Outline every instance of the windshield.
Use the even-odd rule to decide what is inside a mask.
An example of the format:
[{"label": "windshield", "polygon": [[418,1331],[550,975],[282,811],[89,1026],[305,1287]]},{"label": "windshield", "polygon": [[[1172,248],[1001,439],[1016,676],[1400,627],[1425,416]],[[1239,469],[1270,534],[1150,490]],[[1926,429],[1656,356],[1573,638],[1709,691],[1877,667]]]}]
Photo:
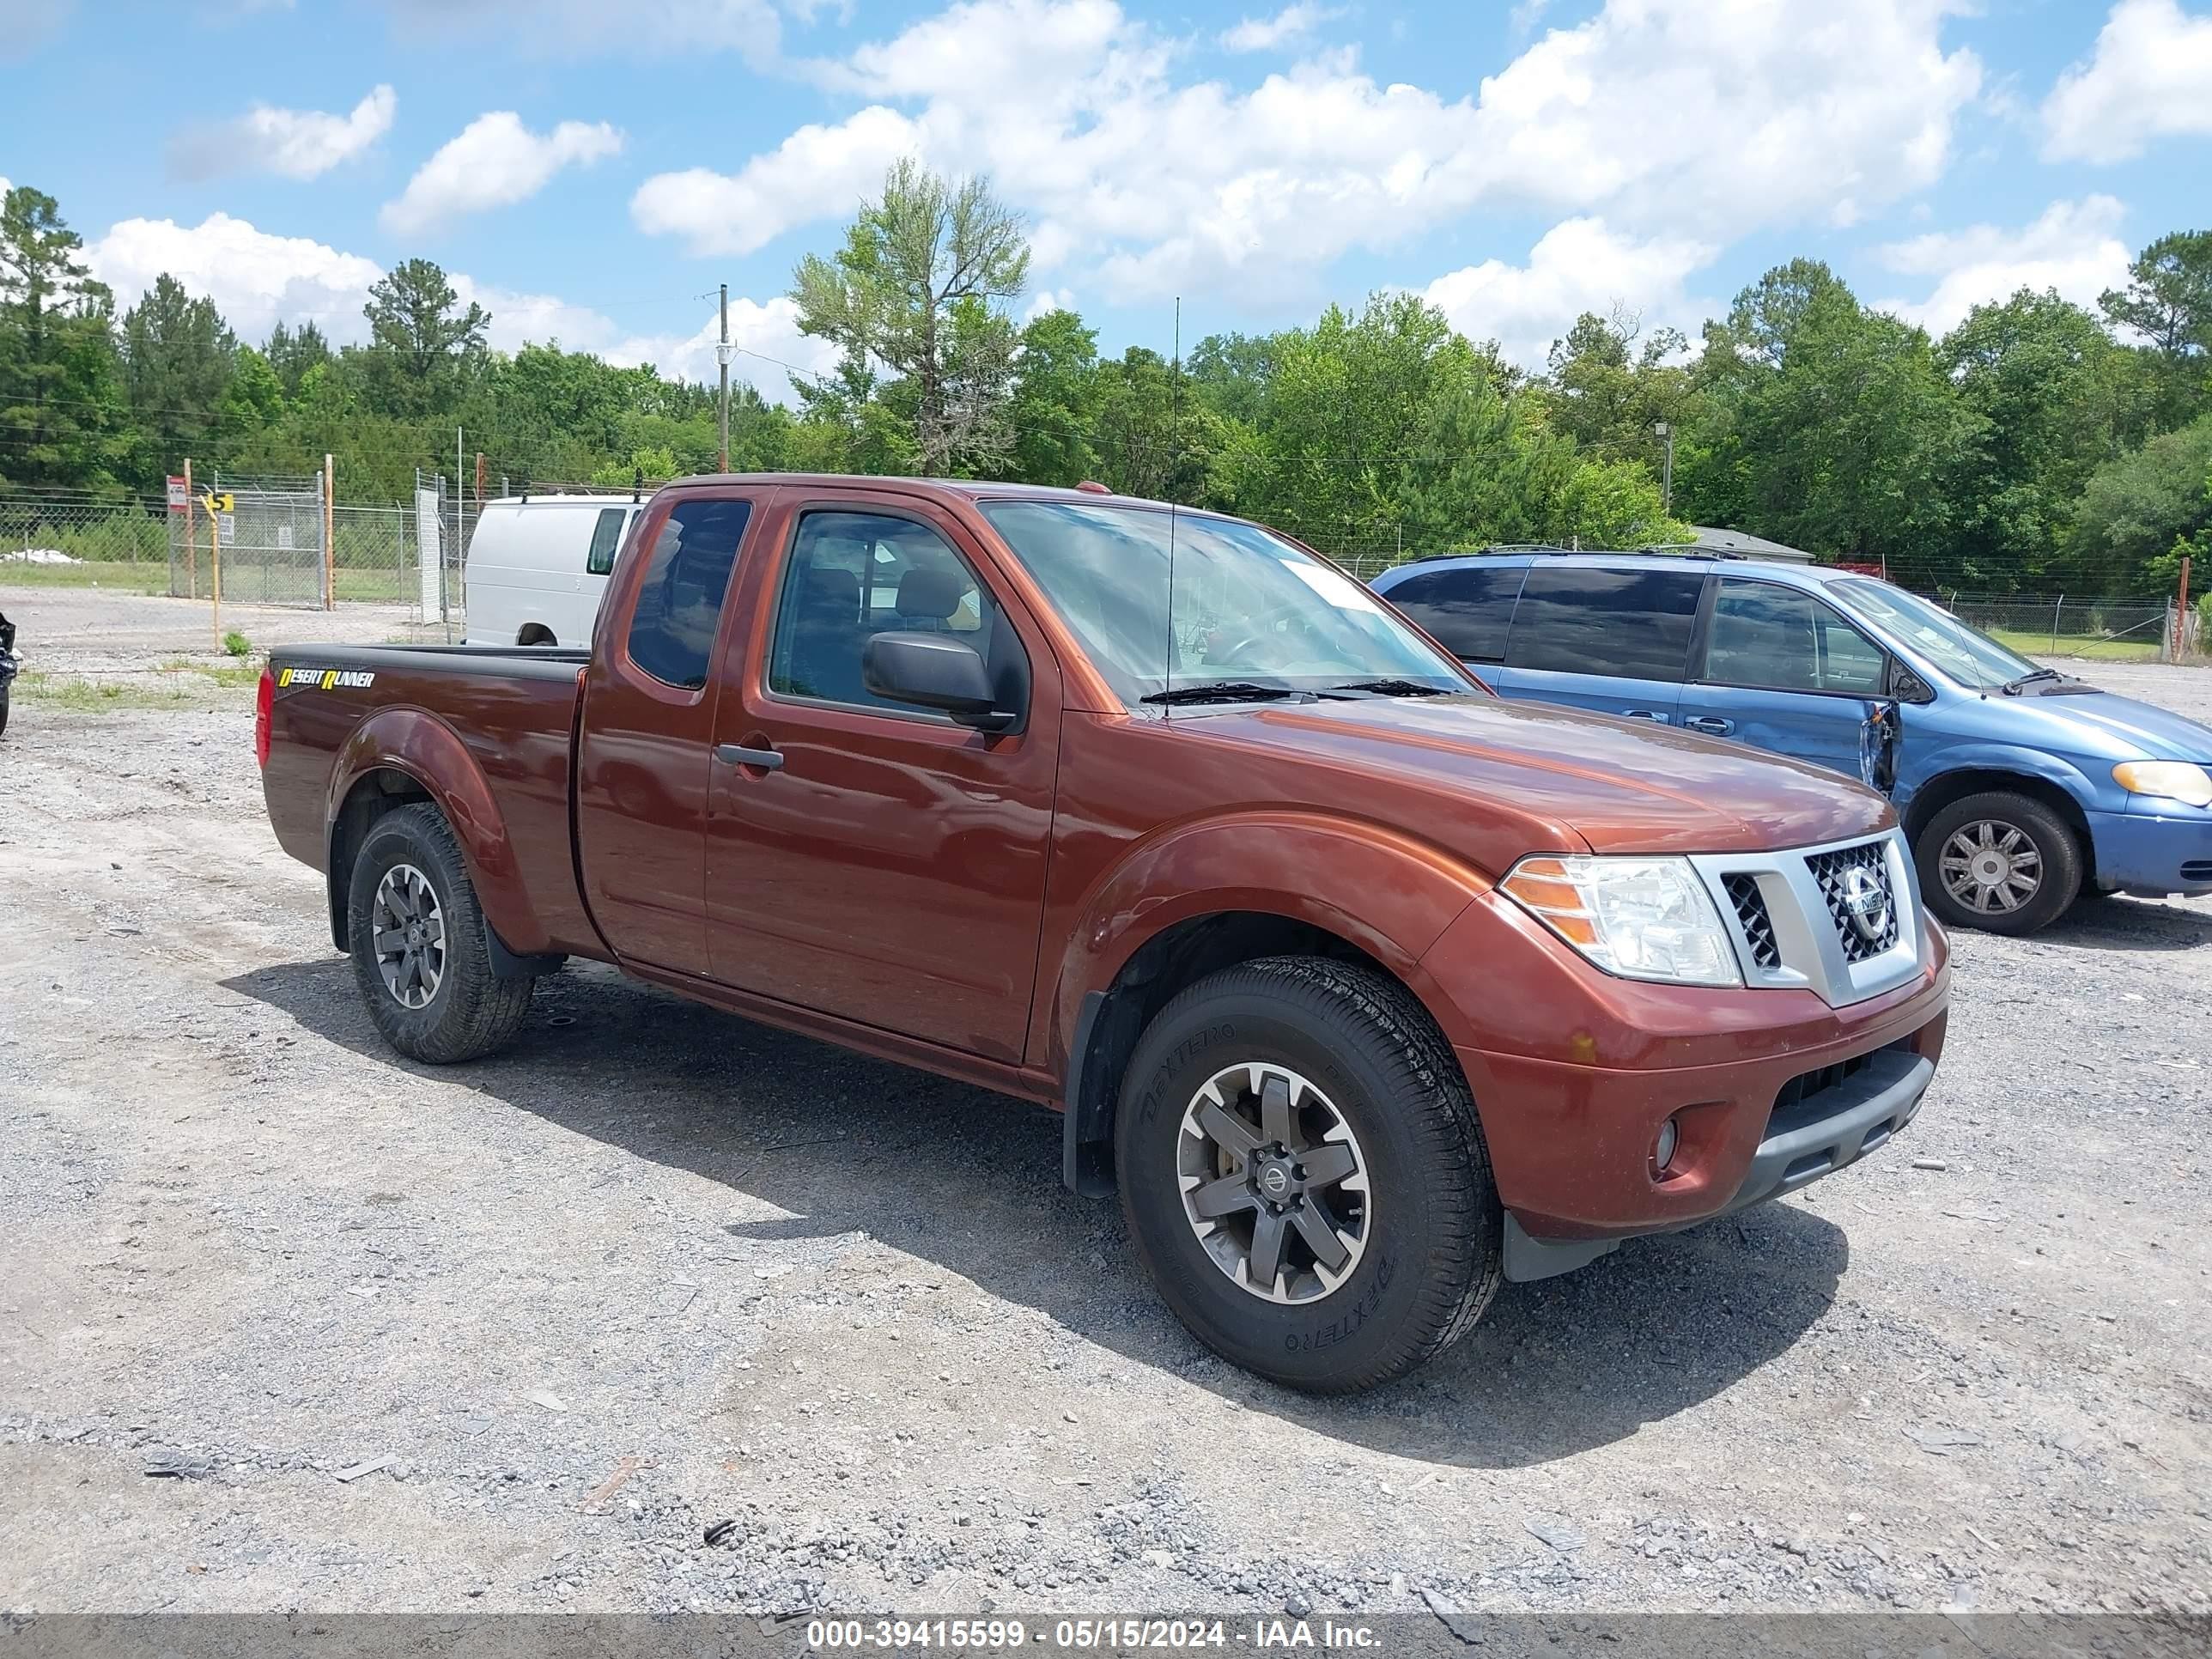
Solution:
[{"label": "windshield", "polygon": [[1991,690],[2036,671],[2034,664],[1927,599],[1878,580],[1858,578],[1833,583],[1829,591],[1869,620],[1887,629],[1900,642],[1915,649],[1946,676],[1971,689]]},{"label": "windshield", "polygon": [[1375,681],[1455,692],[1473,690],[1464,677],[1357,582],[1340,570],[1251,524],[1183,514],[1172,515],[1173,596],[1169,594],[1171,516],[1166,510],[1073,502],[994,501],[981,509],[1082,642],[1094,663],[1127,706],[1201,684],[1243,687],[1253,696],[1319,690]]}]

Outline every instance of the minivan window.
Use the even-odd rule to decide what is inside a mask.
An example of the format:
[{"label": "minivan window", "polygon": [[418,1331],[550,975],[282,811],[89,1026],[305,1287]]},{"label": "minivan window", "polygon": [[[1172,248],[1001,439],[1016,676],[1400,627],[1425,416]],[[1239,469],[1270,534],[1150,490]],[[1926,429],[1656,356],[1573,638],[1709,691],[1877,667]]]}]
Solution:
[{"label": "minivan window", "polygon": [[1716,595],[1704,678],[1711,684],[1796,691],[1881,695],[1884,683],[1885,654],[1831,608],[1809,593],[1771,582],[1723,577]]},{"label": "minivan window", "polygon": [[587,555],[586,574],[605,575],[611,573],[628,514],[628,508],[603,508],[598,514]]},{"label": "minivan window", "polygon": [[1413,574],[1390,586],[1385,597],[1457,656],[1465,660],[1494,663],[1503,660],[1515,603],[1527,572],[1526,566],[1463,567]]},{"label": "minivan window", "polygon": [[748,501],[687,501],[673,507],[656,535],[641,583],[627,644],[628,657],[639,669],[664,684],[684,690],[702,690],[707,683],[708,665],[739,543],[750,514]]},{"label": "minivan window", "polygon": [[1675,682],[1684,678],[1692,634],[1704,578],[1699,573],[1539,565],[1530,568],[1515,611],[1504,661],[1512,667]]},{"label": "minivan window", "polygon": [[1962,685],[1975,690],[1993,689],[2034,671],[2035,665],[1929,600],[1872,578],[1852,578],[1834,583],[1832,590],[1855,611],[1921,653],[1939,670]]}]

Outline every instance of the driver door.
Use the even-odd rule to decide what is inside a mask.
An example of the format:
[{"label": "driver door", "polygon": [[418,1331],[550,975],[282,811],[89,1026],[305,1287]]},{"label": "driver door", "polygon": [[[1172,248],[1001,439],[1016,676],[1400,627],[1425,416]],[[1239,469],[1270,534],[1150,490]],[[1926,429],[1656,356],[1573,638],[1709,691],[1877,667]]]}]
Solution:
[{"label": "driver door", "polygon": [[[734,988],[1008,1063],[1023,1060],[1036,962],[1053,813],[1060,690],[1052,656],[1030,620],[984,579],[988,562],[952,516],[911,497],[795,503],[773,532],[782,549],[743,663],[726,673],[716,726],[705,868],[713,975]],[[867,638],[885,631],[944,633],[973,646],[995,665],[1019,653],[1031,689],[1023,719],[1009,731],[988,734],[870,691],[861,665]]]},{"label": "driver door", "polygon": [[1685,729],[1731,738],[1822,766],[1863,781],[1863,756],[1870,701],[1887,696],[1889,663],[1886,653],[1818,597],[1794,586],[1743,577],[1721,577],[1713,595],[1703,666],[1680,695],[1680,721]]}]

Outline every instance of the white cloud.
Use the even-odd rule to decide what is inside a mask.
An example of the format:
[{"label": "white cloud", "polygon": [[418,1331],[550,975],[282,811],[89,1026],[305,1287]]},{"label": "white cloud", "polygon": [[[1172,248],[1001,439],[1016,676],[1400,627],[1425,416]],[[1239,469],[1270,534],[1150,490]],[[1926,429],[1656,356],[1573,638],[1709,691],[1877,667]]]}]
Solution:
[{"label": "white cloud", "polygon": [[347,114],[283,109],[258,103],[243,116],[212,125],[185,129],[171,142],[170,167],[173,173],[185,179],[202,179],[232,172],[258,171],[302,180],[311,179],[363,153],[392,128],[397,98],[390,84],[379,84]]},{"label": "white cloud", "polygon": [[1598,218],[1576,218],[1554,226],[1534,246],[1526,265],[1513,265],[1494,258],[1439,276],[1422,291],[1422,297],[1444,312],[1461,332],[1474,339],[1497,338],[1508,358],[1529,368],[1543,368],[1552,342],[1565,336],[1577,317],[1585,311],[1608,317],[1622,307],[1638,316],[1646,331],[1669,325],[1693,333],[1698,319],[1714,309],[1709,302],[1691,299],[1684,287],[1688,277],[1711,263],[1718,250],[1706,244],[1668,236],[1642,241],[1616,234]]},{"label": "white cloud", "polygon": [[2043,106],[2045,160],[2112,162],[2135,156],[2154,137],[2177,135],[2212,136],[2212,15],[2191,17],[2173,0],[2118,0],[2098,36],[2093,58],[2086,64],[2076,63],[2063,72]]},{"label": "white cloud", "polygon": [[[1033,216],[1038,246],[1099,276],[1114,297],[1155,296],[1224,282],[1252,298],[1309,296],[1317,271],[1351,247],[1389,248],[1483,206],[1601,217],[1618,231],[1723,242],[1754,228],[1852,219],[1934,182],[1945,169],[1955,118],[1978,93],[1982,70],[1971,52],[1943,49],[1942,26],[1964,0],[1835,0],[1820,9],[1692,0],[1613,0],[1577,27],[1553,30],[1465,98],[1372,78],[1348,51],[1322,53],[1240,88],[1221,81],[1179,81],[1180,46],[1109,0],[964,0],[897,34],[808,70],[821,86],[866,106],[836,124],[812,126],[728,176],[702,170],[649,181],[633,208],[641,228],[684,234],[700,249],[755,248],[795,226],[843,217],[891,155],[908,149],[940,170],[989,173],[1006,198]],[[832,155],[848,163],[827,189],[805,189],[805,157]],[[745,210],[743,226],[714,224],[715,209]]]},{"label": "white cloud", "polygon": [[2117,199],[2100,195],[2054,203],[2031,224],[2014,230],[1983,223],[1954,232],[1934,233],[1879,248],[1875,257],[1886,269],[1901,275],[1934,276],[1936,283],[1924,301],[1885,301],[1881,307],[1940,336],[1957,325],[1977,303],[2003,301],[2020,289],[2054,289],[2063,297],[2094,309],[2100,292],[2125,283],[2130,251],[2118,234],[2125,210]]},{"label": "white cloud", "polygon": [[[335,344],[365,343],[369,332],[362,312],[369,289],[384,273],[378,262],[313,240],[265,233],[247,222],[217,213],[194,227],[143,218],[124,221],[87,246],[87,260],[94,274],[113,289],[119,310],[134,305],[159,275],[167,271],[194,294],[208,295],[242,338],[260,341],[278,321],[295,325],[312,319]],[[518,291],[450,273],[458,296],[480,303],[493,315],[489,337],[494,348],[510,352],[526,343],[557,341],[568,349],[593,352],[619,364],[654,363],[664,374],[711,380],[715,374],[714,317],[691,334],[641,334],[623,329],[604,313],[550,295]],[[795,305],[781,296],[762,303],[734,295],[731,303],[731,338],[746,353],[732,362],[732,379],[750,381],[773,400],[793,402],[786,362],[817,374],[834,367],[835,350],[799,333]]]},{"label": "white cloud", "polygon": [[634,221],[643,232],[681,235],[695,253],[749,254],[793,224],[823,216],[849,216],[864,198],[876,192],[890,162],[922,143],[919,128],[893,110],[872,106],[836,126],[801,126],[773,151],[753,158],[733,177],[702,167],[650,177],[636,191],[630,204]]},{"label": "white cloud", "polygon": [[1323,22],[1339,15],[1307,0],[1301,0],[1270,18],[1246,18],[1220,35],[1220,45],[1230,52],[1257,52],[1274,51],[1309,36]]},{"label": "white cloud", "polygon": [[380,219],[386,229],[400,234],[417,234],[459,216],[523,201],[536,194],[561,168],[572,164],[588,164],[621,150],[623,135],[611,125],[564,121],[546,135],[531,132],[514,112],[501,111],[480,116],[441,149],[413,175],[402,195],[382,210]]},{"label": "white cloud", "polygon": [[113,290],[118,311],[132,306],[160,274],[167,271],[193,293],[209,295],[241,337],[258,341],[279,320],[292,324],[312,320],[336,343],[363,339],[368,331],[360,312],[368,287],[383,274],[377,262],[304,238],[283,237],[261,231],[249,222],[217,212],[193,228],[168,220],[131,219],[120,222],[85,250],[91,271]]}]

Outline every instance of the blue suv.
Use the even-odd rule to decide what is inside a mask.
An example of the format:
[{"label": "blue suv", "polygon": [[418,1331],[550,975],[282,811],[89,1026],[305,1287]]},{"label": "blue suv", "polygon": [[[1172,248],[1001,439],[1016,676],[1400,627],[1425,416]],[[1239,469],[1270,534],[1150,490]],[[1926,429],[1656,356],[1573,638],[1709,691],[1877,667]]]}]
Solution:
[{"label": "blue suv", "polygon": [[[2036,665],[1929,601],[1877,579],[1835,569],[1711,556],[1517,551],[1423,560],[1384,572],[1372,586],[1506,696],[1556,702],[1735,739],[1863,777],[1877,751],[1912,846],[1928,904],[1945,921],[2010,934],[2030,933],[2053,921],[2085,890],[2151,895],[2212,893],[2212,727]],[[1878,751],[1869,738],[1896,720]]]}]

